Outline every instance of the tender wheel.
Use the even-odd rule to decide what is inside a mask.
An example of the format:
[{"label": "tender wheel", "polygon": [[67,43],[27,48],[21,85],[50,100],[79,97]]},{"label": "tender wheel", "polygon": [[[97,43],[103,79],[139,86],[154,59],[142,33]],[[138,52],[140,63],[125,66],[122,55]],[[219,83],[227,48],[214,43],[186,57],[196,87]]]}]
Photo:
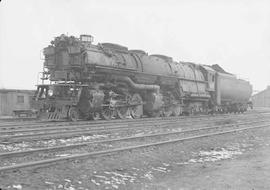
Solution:
[{"label": "tender wheel", "polygon": [[100,119],[100,113],[99,112],[95,112],[90,114],[90,119],[92,120],[96,120]]},{"label": "tender wheel", "polygon": [[112,110],[108,107],[106,107],[102,109],[101,114],[101,118],[107,120],[108,120],[112,119],[113,114],[113,110]]},{"label": "tender wheel", "polygon": [[135,105],[130,108],[130,113],[132,117],[132,118],[136,119],[137,118],[141,118],[143,115],[143,107],[142,102],[143,102],[141,97],[140,95],[136,93],[136,94],[133,95],[131,99],[131,102],[129,102],[133,105]]},{"label": "tender wheel", "polygon": [[71,107],[68,112],[68,118],[72,121],[77,121],[79,119],[79,115],[78,111],[75,107]]},{"label": "tender wheel", "polygon": [[128,107],[124,106],[123,107],[119,107],[116,109],[117,117],[117,118],[121,119],[125,119],[127,117],[128,111]]}]

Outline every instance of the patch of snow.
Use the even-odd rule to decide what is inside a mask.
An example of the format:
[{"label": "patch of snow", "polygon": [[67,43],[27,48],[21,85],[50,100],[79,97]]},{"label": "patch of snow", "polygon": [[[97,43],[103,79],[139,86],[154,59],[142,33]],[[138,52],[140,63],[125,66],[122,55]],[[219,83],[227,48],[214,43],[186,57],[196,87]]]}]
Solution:
[{"label": "patch of snow", "polygon": [[158,169],[166,171],[167,169],[168,168],[158,167],[157,166]]},{"label": "patch of snow", "polygon": [[190,163],[196,163],[209,162],[213,162],[225,159],[229,159],[233,157],[235,155],[239,155],[243,153],[239,150],[241,149],[231,150],[227,150],[223,148],[220,148],[222,149],[207,151],[200,151],[199,154],[200,158],[195,159],[191,159],[187,162]]},{"label": "patch of snow", "polygon": [[150,169],[161,172],[166,173],[166,169],[165,172],[163,169],[151,167],[153,168]]},{"label": "patch of snow", "polygon": [[71,183],[71,180],[68,179],[64,179],[64,181]]},{"label": "patch of snow", "polygon": [[183,130],[180,128],[176,128],[178,129],[173,129],[170,131],[175,132],[179,132]]},{"label": "patch of snow", "polygon": [[137,133],[133,135],[137,137],[138,136],[143,136],[144,134],[142,131],[141,133]]},{"label": "patch of snow", "polygon": [[111,177],[116,184],[125,184],[124,179],[123,181],[120,177],[120,179],[116,177],[112,176]]},{"label": "patch of snow", "polygon": [[112,171],[111,172],[107,171],[106,171],[103,173],[107,175],[108,176],[98,175],[94,175],[100,183],[102,183],[106,185],[111,185],[111,188],[118,188],[120,184],[121,185],[126,185],[126,183],[127,181],[133,183],[136,179],[136,177],[131,175],[127,173],[120,173]]},{"label": "patch of snow", "polygon": [[64,186],[61,184],[59,185],[58,186],[59,189],[63,189]]},{"label": "patch of snow", "polygon": [[162,164],[167,167],[171,165],[170,164],[164,163]]},{"label": "patch of snow", "polygon": [[72,155],[70,154],[59,154],[55,156],[59,157],[64,157]]},{"label": "patch of snow", "polygon": [[45,182],[46,184],[53,185],[54,183],[46,181]]},{"label": "patch of snow", "polygon": [[72,137],[69,138],[55,139],[40,141],[37,142],[43,145],[52,146],[59,145],[59,143],[70,145],[68,144],[74,144],[76,142],[81,142],[86,141],[93,140],[101,138],[104,138],[108,136],[106,135],[90,135],[86,136]]},{"label": "patch of snow", "polygon": [[94,175],[94,177],[101,178],[106,180],[109,179],[105,176],[98,175]]},{"label": "patch of snow", "polygon": [[87,190],[83,187],[78,187],[78,190]]},{"label": "patch of snow", "polygon": [[182,162],[178,163],[175,164],[179,165],[186,165],[190,163],[187,162]]},{"label": "patch of snow", "polygon": [[76,190],[74,187],[70,186],[70,187],[64,189],[67,190]]},{"label": "patch of snow", "polygon": [[112,186],[113,188],[118,189],[119,186],[114,184]]},{"label": "patch of snow", "polygon": [[194,163],[197,161],[194,159],[190,159],[189,162]]},{"label": "patch of snow", "polygon": [[144,174],[144,178],[149,179],[147,180],[152,180],[153,178],[152,172],[150,171],[148,171],[148,172]]},{"label": "patch of snow", "polygon": [[252,147],[253,145],[254,144],[250,144],[244,143],[246,144],[242,144],[242,147],[247,148],[248,147]]},{"label": "patch of snow", "polygon": [[214,157],[218,159],[226,159],[230,158],[234,155],[238,155],[243,153],[242,152],[238,150],[227,150],[223,148],[221,150],[217,151],[214,150],[209,152],[207,151],[200,151],[200,156],[210,156]]},{"label": "patch of snow", "polygon": [[3,149],[1,150],[14,151],[26,150],[30,150],[33,148],[28,148],[32,146],[28,143],[16,143],[14,144],[10,144],[6,145],[4,144],[0,144],[0,150]]},{"label": "patch of snow", "polygon": [[18,184],[19,185],[13,185],[12,187],[16,189],[22,189],[22,185]]},{"label": "patch of snow", "polygon": [[110,148],[114,146],[111,144],[101,144],[100,146],[108,148],[109,146]]},{"label": "patch of snow", "polygon": [[111,184],[111,182],[109,181],[103,181],[105,185],[106,184]]},{"label": "patch of snow", "polygon": [[54,139],[50,139],[52,140],[42,141],[40,142],[42,143],[49,146],[53,146],[57,145],[57,141]]},{"label": "patch of snow", "polygon": [[100,183],[97,182],[93,179],[91,179],[91,182],[98,186],[100,186]]}]

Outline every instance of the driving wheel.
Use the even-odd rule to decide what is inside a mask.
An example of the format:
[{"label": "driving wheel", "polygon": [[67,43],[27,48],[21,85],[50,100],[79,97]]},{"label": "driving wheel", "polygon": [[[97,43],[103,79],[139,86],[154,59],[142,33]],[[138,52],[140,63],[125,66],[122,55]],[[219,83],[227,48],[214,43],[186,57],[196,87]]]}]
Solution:
[{"label": "driving wheel", "polygon": [[92,120],[96,120],[100,119],[100,113],[98,112],[94,112],[90,114],[90,119]]},{"label": "driving wheel", "polygon": [[125,119],[127,117],[128,111],[128,107],[126,106],[122,106],[124,107],[119,107],[116,109],[117,117],[117,118],[121,119]]},{"label": "driving wheel", "polygon": [[132,118],[136,119],[137,118],[141,118],[143,115],[143,108],[142,101],[143,103],[141,96],[137,93],[133,95],[130,102],[132,106],[131,105],[130,111],[130,115],[131,113]]},{"label": "driving wheel", "polygon": [[107,120],[113,119],[112,118],[113,114],[113,110],[112,110],[108,107],[104,107],[101,112],[101,118]]}]

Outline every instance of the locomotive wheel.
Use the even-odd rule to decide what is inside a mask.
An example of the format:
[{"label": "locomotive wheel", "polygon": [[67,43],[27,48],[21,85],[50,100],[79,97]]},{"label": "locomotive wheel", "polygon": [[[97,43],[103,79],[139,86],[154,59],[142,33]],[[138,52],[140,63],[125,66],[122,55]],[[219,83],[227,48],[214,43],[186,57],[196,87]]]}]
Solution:
[{"label": "locomotive wheel", "polygon": [[75,107],[71,107],[68,112],[68,118],[72,121],[77,121],[79,117],[79,115],[78,111]]},{"label": "locomotive wheel", "polygon": [[179,116],[181,112],[181,107],[178,105],[177,105],[173,107],[172,115],[175,116]]},{"label": "locomotive wheel", "polygon": [[155,110],[157,111],[153,111],[148,114],[152,117],[158,117],[162,114],[160,114],[160,110]]},{"label": "locomotive wheel", "polygon": [[128,107],[124,106],[123,107],[119,107],[116,109],[117,117],[117,118],[122,119],[126,119],[128,112]]},{"label": "locomotive wheel", "polygon": [[108,120],[112,119],[113,114],[113,110],[112,110],[108,107],[106,107],[102,109],[101,114],[101,118],[107,120]]},{"label": "locomotive wheel", "polygon": [[96,120],[100,119],[100,113],[99,112],[95,112],[90,114],[90,119],[92,120]]},{"label": "locomotive wheel", "polygon": [[132,106],[130,109],[130,113],[132,117],[132,118],[136,119],[137,118],[141,118],[143,115],[143,105],[136,105],[137,104],[142,104],[142,99],[140,95],[136,93],[136,94],[133,95],[131,99],[131,104],[136,104],[134,105],[136,106]]},{"label": "locomotive wheel", "polygon": [[163,111],[163,116],[166,117],[170,117],[171,116],[173,112],[173,108],[171,107],[167,107],[169,108],[165,108]]}]

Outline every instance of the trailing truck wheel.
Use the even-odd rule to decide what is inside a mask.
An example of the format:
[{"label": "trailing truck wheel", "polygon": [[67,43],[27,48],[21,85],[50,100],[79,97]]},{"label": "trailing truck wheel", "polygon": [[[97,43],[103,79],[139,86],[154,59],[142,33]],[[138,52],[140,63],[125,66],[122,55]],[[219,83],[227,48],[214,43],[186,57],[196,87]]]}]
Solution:
[{"label": "trailing truck wheel", "polygon": [[101,118],[107,120],[113,119],[112,118],[113,114],[113,110],[112,110],[108,107],[104,107],[101,112]]},{"label": "trailing truck wheel", "polygon": [[124,106],[125,107],[119,107],[116,109],[117,117],[117,118],[121,119],[125,119],[127,117],[128,111],[128,107]]},{"label": "trailing truck wheel", "polygon": [[133,105],[135,105],[130,108],[130,113],[132,117],[132,118],[136,119],[137,118],[141,118],[143,115],[143,110],[142,99],[140,95],[136,93],[136,94],[133,95],[130,102],[132,106]]},{"label": "trailing truck wheel", "polygon": [[68,118],[72,121],[77,121],[79,119],[79,115],[78,111],[75,107],[71,107],[68,112]]}]

